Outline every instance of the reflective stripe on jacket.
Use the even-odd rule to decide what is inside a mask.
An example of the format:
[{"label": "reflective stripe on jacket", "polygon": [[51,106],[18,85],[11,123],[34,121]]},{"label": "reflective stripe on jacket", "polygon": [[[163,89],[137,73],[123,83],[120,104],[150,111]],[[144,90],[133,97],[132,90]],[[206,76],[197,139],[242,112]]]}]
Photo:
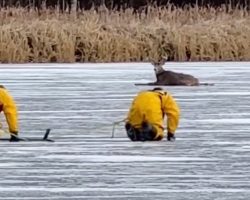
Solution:
[{"label": "reflective stripe on jacket", "polygon": [[134,99],[130,108],[127,119],[135,128],[141,128],[141,123],[145,121],[153,125],[157,129],[157,133],[156,137],[163,136],[163,124],[164,116],[167,115],[167,127],[168,131],[174,134],[178,126],[179,120],[180,111],[178,106],[173,97],[168,93],[161,91],[144,91],[139,93]]},{"label": "reflective stripe on jacket", "polygon": [[18,132],[18,119],[17,108],[14,100],[11,96],[6,89],[2,88],[0,88],[0,106],[2,110],[0,110],[1,111],[3,111],[9,128],[9,130],[11,133],[14,132]]}]

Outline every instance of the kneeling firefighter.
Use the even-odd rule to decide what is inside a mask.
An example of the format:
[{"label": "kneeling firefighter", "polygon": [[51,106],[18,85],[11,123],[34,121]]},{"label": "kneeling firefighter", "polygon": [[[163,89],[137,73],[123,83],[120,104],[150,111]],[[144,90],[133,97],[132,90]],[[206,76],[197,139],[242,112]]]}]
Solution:
[{"label": "kneeling firefighter", "polygon": [[167,116],[167,140],[171,141],[175,141],[175,132],[178,126],[180,113],[179,107],[174,99],[170,94],[166,92],[161,88],[158,87],[151,90],[139,92],[137,96],[134,99],[130,108],[125,126],[126,131],[129,138],[133,141],[147,141],[162,140],[164,137],[164,127],[163,125],[164,117]]},{"label": "kneeling firefighter", "polygon": [[3,111],[4,114],[8,125],[9,131],[11,134],[10,142],[11,141],[18,141],[18,113],[16,105],[14,100],[7,90],[4,86],[0,85],[0,113]]}]

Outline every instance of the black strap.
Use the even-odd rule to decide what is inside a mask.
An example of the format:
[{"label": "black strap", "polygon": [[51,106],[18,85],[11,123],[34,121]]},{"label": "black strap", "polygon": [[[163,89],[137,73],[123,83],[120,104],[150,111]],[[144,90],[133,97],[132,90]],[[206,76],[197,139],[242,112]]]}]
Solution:
[{"label": "black strap", "polygon": [[157,91],[153,90],[154,93],[155,91],[158,95],[160,99],[161,105],[162,116],[164,119],[164,114],[165,116],[164,112],[163,103],[163,98],[162,100],[163,96],[166,96],[167,94],[167,92],[162,93],[162,92]]}]

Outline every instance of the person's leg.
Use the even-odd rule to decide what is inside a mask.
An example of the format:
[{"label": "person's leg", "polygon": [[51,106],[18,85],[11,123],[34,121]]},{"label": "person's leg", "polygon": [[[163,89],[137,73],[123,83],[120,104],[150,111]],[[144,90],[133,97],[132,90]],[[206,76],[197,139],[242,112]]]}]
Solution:
[{"label": "person's leg", "polygon": [[143,122],[140,130],[133,127],[130,123],[126,123],[125,126],[125,130],[126,128],[127,135],[130,139],[132,141],[151,141],[158,140],[156,141],[163,139],[161,138],[163,137],[159,136],[156,138],[155,138],[157,134],[157,129],[153,126],[150,124],[146,122]]}]

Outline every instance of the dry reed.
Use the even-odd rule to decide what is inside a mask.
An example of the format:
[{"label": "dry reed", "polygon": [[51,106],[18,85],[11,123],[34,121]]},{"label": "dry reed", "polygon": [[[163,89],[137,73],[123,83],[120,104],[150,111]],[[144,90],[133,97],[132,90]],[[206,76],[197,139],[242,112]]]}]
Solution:
[{"label": "dry reed", "polygon": [[245,9],[238,9],[227,11],[223,8],[219,9],[197,7],[189,9],[166,9],[160,10],[152,9],[146,17],[143,13],[140,17],[132,14],[132,10],[127,10],[123,13],[105,11],[98,13],[94,11],[87,11],[80,15],[76,13],[66,14],[52,13],[48,11],[44,11],[39,17],[35,11],[28,12],[21,9],[16,9],[2,10],[0,13],[0,62],[5,63],[48,62],[114,62],[143,61],[151,59],[157,60],[164,56],[168,56],[170,60],[181,61],[191,60],[192,61],[219,61],[223,60],[234,61],[250,60],[250,15]]}]

